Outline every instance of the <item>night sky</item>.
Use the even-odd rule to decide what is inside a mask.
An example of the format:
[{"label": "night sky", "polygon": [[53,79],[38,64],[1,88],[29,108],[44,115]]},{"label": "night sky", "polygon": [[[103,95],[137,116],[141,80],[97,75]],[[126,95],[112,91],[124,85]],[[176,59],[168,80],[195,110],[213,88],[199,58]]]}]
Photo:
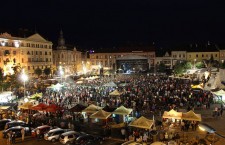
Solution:
[{"label": "night sky", "polygon": [[225,41],[225,8],[222,0],[213,1],[215,0],[163,0],[92,0],[20,0],[12,0],[1,2],[1,12],[0,31],[1,33],[6,31],[13,34],[21,34],[21,29],[27,29],[31,32],[36,31],[49,40],[55,43],[59,35],[60,28],[62,29],[67,43],[76,45],[81,47],[104,48],[121,45],[128,43],[134,43],[151,44],[153,41],[159,45],[165,46],[170,44],[185,43],[194,43],[211,41],[217,43]]}]

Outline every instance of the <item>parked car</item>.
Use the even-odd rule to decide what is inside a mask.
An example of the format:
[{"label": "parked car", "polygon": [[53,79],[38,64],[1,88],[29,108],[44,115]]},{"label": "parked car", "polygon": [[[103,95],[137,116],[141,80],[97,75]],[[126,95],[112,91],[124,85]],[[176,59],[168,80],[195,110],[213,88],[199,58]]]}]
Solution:
[{"label": "parked car", "polygon": [[45,132],[46,134],[51,128],[52,130],[52,127],[47,125],[43,125],[41,126],[40,126],[36,128],[31,131],[31,135],[32,137],[36,137],[37,133],[36,135],[36,132],[38,128],[40,132],[40,136],[41,138],[44,137]]},{"label": "parked car", "polygon": [[24,121],[16,120],[18,121],[13,121],[6,123],[5,128],[6,129],[8,129],[12,127],[19,126],[28,127],[26,123]]},{"label": "parked car", "polygon": [[72,130],[68,129],[55,128],[57,129],[53,129],[48,132],[45,134],[44,135],[44,139],[52,142],[57,142],[55,141],[59,140],[59,138],[61,134]]},{"label": "parked car", "polygon": [[12,120],[10,119],[3,119],[1,120],[0,121],[0,130],[3,130],[5,127],[6,123],[10,122]]},{"label": "parked car", "polygon": [[17,137],[21,137],[22,136],[21,131],[24,127],[25,132],[25,136],[27,136],[31,135],[31,131],[30,131],[29,127],[17,126],[14,127],[12,127],[8,129],[3,131],[3,138],[7,138],[7,136],[8,138],[7,133],[11,131],[14,132],[15,132],[15,136]]},{"label": "parked car", "polygon": [[62,144],[69,144],[73,143],[76,139],[77,138],[82,135],[84,134],[74,131],[69,131],[67,132],[66,132],[62,134],[61,133],[60,139],[59,139]]},{"label": "parked car", "polygon": [[102,144],[104,139],[104,138],[99,136],[87,134],[85,135],[79,136],[74,143],[76,145],[91,145],[96,144],[94,145],[101,144]]}]

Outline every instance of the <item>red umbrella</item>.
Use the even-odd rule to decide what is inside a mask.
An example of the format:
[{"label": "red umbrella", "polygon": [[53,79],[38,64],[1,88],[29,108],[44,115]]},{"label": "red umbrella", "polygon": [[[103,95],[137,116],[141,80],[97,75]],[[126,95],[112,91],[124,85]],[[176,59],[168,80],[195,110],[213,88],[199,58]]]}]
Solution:
[{"label": "red umbrella", "polygon": [[60,107],[58,105],[54,104],[49,104],[51,105],[47,106],[48,107],[44,110],[47,112],[57,112],[55,111],[60,110]]},{"label": "red umbrella", "polygon": [[39,103],[39,104],[31,107],[31,110],[35,110],[42,111],[44,110],[49,106],[43,103]]}]

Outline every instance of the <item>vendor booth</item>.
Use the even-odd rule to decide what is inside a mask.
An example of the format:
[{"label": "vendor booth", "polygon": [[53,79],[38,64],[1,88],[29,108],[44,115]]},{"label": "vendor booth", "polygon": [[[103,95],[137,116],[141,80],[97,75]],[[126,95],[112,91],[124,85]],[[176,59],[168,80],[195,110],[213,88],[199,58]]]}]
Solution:
[{"label": "vendor booth", "polygon": [[[127,122],[131,120],[130,118],[129,120],[129,116],[133,110],[134,109],[123,107],[125,106],[122,106],[118,107],[114,112],[113,110],[112,114],[119,115],[119,120],[116,121],[118,122]],[[116,115],[115,117],[117,117]],[[122,115],[122,119],[121,117]]]},{"label": "vendor booth", "polygon": [[182,112],[178,112],[172,109],[173,110],[168,111],[164,111],[163,118],[167,118],[170,119],[168,118],[173,119],[181,119],[182,117]]},{"label": "vendor booth", "polygon": [[97,119],[105,120],[107,125],[107,119],[110,117],[111,113],[109,112],[107,112],[101,109],[102,110],[100,110],[97,112],[91,115],[90,118],[95,119],[96,119],[96,122],[100,121]]},{"label": "vendor booth", "polygon": [[201,115],[202,114],[195,114],[191,109],[189,112],[185,113],[182,114],[182,120],[186,120],[195,121],[201,121],[202,120]]},{"label": "vendor booth", "polygon": [[133,121],[129,124],[129,126],[136,127],[136,128],[149,129],[153,126],[154,122],[153,120],[150,120],[146,118],[143,116],[141,116],[141,117]]},{"label": "vendor booth", "polygon": [[108,94],[111,96],[119,96],[123,93],[119,92],[117,89],[112,92]]}]

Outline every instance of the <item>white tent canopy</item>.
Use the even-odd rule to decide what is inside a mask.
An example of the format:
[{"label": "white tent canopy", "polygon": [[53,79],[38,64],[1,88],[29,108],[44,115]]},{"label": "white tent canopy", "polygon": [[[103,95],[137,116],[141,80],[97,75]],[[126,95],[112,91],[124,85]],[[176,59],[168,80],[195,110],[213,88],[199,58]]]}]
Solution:
[{"label": "white tent canopy", "polygon": [[102,86],[109,87],[117,87],[117,86],[114,82],[110,82],[105,84]]}]

